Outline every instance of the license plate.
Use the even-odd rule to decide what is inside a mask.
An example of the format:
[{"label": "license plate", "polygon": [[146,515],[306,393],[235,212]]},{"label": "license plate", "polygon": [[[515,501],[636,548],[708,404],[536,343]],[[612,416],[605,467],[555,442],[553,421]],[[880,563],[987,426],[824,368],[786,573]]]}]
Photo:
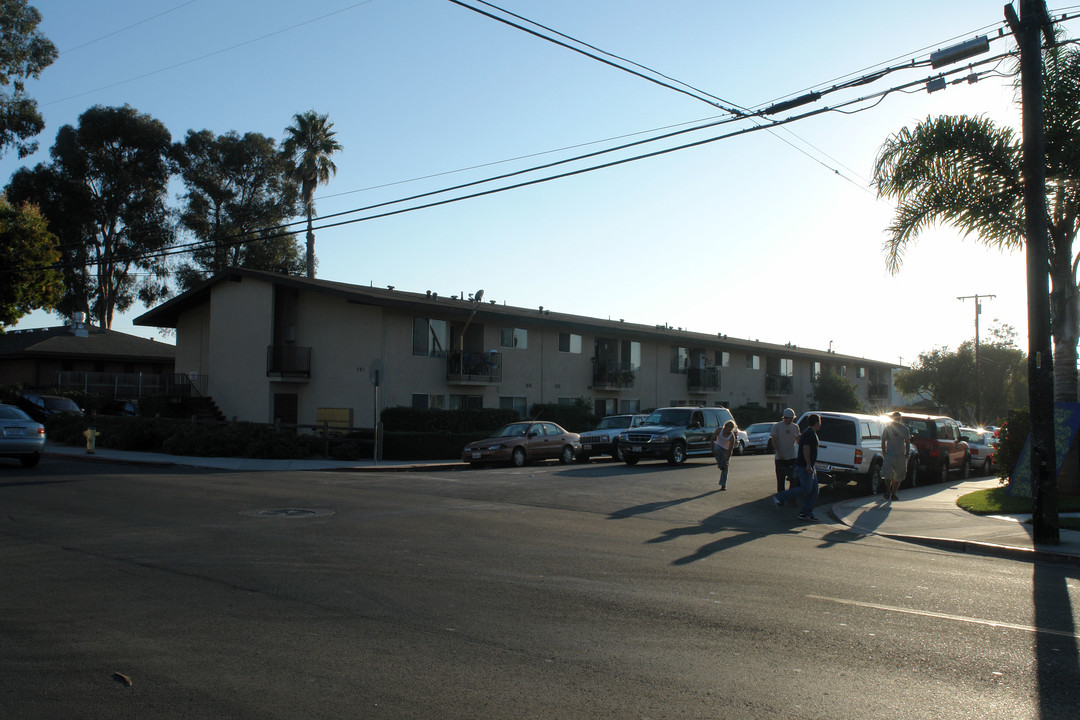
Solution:
[{"label": "license plate", "polygon": [[828,464],[823,464],[819,463],[815,465],[815,470],[823,472],[829,472],[832,470],[832,466]]},{"label": "license plate", "polygon": [[9,436],[19,436],[23,435],[24,428],[19,427],[10,427],[5,429],[5,434]]},{"label": "license plate", "polygon": [[583,447],[583,449],[587,451],[592,449],[592,445],[590,444],[584,444]]},{"label": "license plate", "polygon": [[482,456],[481,452],[477,451],[473,451],[471,455],[474,460],[480,459]]},{"label": "license plate", "polygon": [[642,451],[642,446],[638,445],[634,445],[636,446],[631,446],[631,451],[637,453],[643,452]]}]

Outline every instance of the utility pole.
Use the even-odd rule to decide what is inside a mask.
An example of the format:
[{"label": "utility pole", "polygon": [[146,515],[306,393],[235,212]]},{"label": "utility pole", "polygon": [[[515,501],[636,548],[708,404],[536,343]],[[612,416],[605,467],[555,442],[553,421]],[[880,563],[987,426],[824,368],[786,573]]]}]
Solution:
[{"label": "utility pole", "polygon": [[983,419],[981,415],[981,392],[980,369],[979,355],[980,351],[979,320],[979,316],[981,312],[981,306],[980,299],[996,298],[996,295],[982,295],[977,294],[970,296],[961,296],[957,297],[958,300],[975,299],[975,394],[976,398],[975,407],[975,423],[981,425]]},{"label": "utility pole", "polygon": [[1020,0],[1020,17],[1011,5],[1004,5],[1005,16],[1021,51],[1022,155],[1029,336],[1028,350],[1031,457],[1031,480],[1033,507],[1033,540],[1037,543],[1060,544],[1054,429],[1053,371],[1049,310],[1048,235],[1045,181],[1046,170],[1045,151],[1041,36],[1045,35],[1048,43],[1053,43],[1053,34],[1044,0]]}]

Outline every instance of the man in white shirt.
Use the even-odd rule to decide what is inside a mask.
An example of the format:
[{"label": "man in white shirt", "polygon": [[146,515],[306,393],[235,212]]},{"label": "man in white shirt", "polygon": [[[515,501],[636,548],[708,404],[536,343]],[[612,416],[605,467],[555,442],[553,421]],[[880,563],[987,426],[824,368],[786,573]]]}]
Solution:
[{"label": "man in white shirt", "polygon": [[782,420],[774,424],[770,434],[775,456],[775,465],[777,492],[783,492],[786,488],[785,484],[787,480],[794,478],[797,453],[797,446],[800,435],[800,428],[795,422],[795,412],[791,407],[784,410]]}]

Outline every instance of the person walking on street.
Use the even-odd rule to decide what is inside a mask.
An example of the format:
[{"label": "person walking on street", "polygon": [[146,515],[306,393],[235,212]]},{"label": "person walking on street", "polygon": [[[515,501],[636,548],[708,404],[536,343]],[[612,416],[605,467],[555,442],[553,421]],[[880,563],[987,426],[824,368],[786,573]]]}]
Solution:
[{"label": "person walking on street", "polygon": [[797,452],[797,445],[800,435],[799,427],[795,422],[795,411],[791,408],[786,408],[783,413],[782,421],[775,423],[770,432],[770,436],[775,455],[774,463],[776,476],[777,492],[784,492],[786,488],[786,482],[794,477]]},{"label": "person walking on street", "polygon": [[722,491],[726,490],[730,460],[738,435],[737,425],[733,420],[729,420],[715,436],[713,444],[713,452],[721,472],[718,488]]},{"label": "person walking on street", "polygon": [[884,427],[881,437],[881,447],[883,456],[882,477],[884,488],[883,494],[886,500],[898,500],[897,491],[906,473],[907,467],[907,460],[910,449],[910,429],[901,422],[902,415],[898,412],[894,412],[889,415],[892,421]]},{"label": "person walking on street", "polygon": [[807,428],[799,437],[795,471],[799,481],[799,486],[773,495],[772,499],[777,509],[781,509],[786,500],[803,497],[802,509],[797,518],[810,523],[819,522],[812,512],[818,495],[818,484],[815,468],[819,442],[817,432],[821,425],[821,417],[815,413],[808,416],[806,420]]}]

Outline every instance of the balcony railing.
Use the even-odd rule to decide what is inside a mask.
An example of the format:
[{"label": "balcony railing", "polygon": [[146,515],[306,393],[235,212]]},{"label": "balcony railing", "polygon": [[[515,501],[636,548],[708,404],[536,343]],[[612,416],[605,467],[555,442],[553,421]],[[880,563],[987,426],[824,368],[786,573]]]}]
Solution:
[{"label": "balcony railing", "polygon": [[466,384],[481,384],[501,382],[502,376],[503,354],[496,352],[487,352],[453,351],[447,355],[447,381],[451,383]]},{"label": "balcony railing", "polygon": [[136,399],[146,397],[164,396],[181,399],[206,395],[209,379],[208,375],[196,373],[161,374],[149,373],[116,373],[73,371],[61,371],[57,378],[57,389],[62,390],[74,389],[97,394],[107,398],[118,399]]},{"label": "balcony railing", "polygon": [[883,398],[889,396],[889,383],[870,383],[868,390],[868,396],[871,398]]},{"label": "balcony railing", "polygon": [[267,347],[267,377],[290,378],[310,378],[311,372],[311,348],[291,345],[272,345]]},{"label": "balcony railing", "polygon": [[767,396],[784,396],[793,394],[793,378],[789,376],[773,374],[767,374],[765,381],[765,391]]},{"label": "balcony railing", "polygon": [[634,369],[632,363],[622,363],[611,361],[604,361],[593,358],[593,380],[592,384],[594,389],[629,389],[634,387],[635,377]]},{"label": "balcony railing", "polygon": [[707,392],[720,390],[720,367],[715,367],[697,368],[687,368],[687,388],[689,392]]}]

